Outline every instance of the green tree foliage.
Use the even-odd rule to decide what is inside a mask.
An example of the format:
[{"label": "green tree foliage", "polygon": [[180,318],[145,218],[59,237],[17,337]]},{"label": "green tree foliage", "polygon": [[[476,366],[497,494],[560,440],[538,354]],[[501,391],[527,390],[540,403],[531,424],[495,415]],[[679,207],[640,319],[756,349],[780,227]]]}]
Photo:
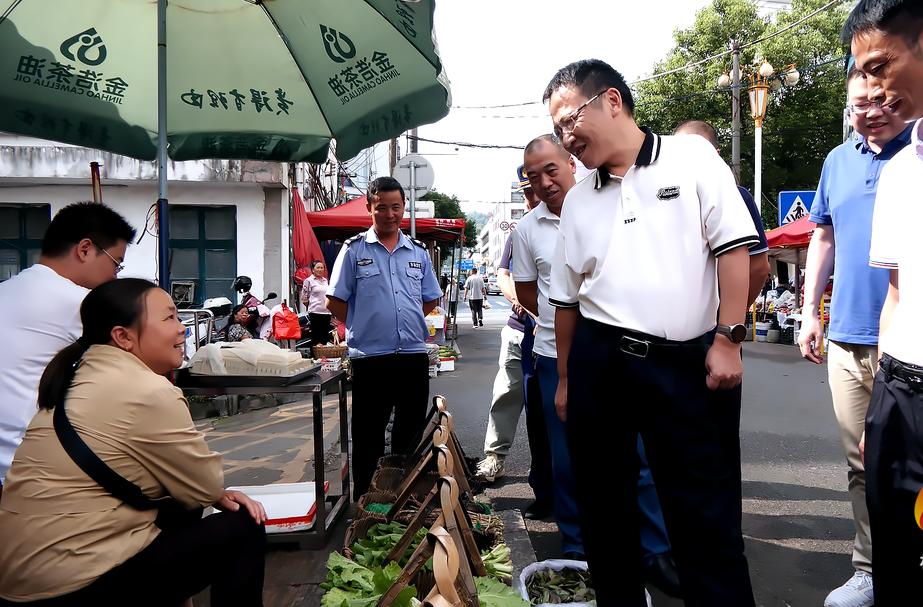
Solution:
[{"label": "green tree foliage", "polygon": [[[779,190],[815,189],[826,154],[842,142],[843,109],[845,104],[845,64],[843,60],[827,63],[845,55],[847,50],[839,40],[839,33],[851,5],[845,0],[774,38],[740,50],[740,65],[755,72],[764,57],[778,70],[794,62],[801,75],[800,83],[771,93],[763,125],[762,181],[763,187],[762,214],[766,228],[776,227],[778,219],[777,199]],[[729,54],[699,66],[638,84],[634,88],[637,122],[651,127],[656,132],[669,134],[678,123],[691,119],[706,120],[717,128],[722,157],[731,164],[732,90],[716,90],[718,78],[733,65]],[[757,15],[754,3],[749,0],[714,0],[711,5],[699,11],[692,27],[674,32],[675,47],[652,69],[654,74],[677,68],[729,49],[732,39],[744,44],[759,39],[801,19],[826,4],[828,0],[794,0],[790,10],[777,12],[771,20]],[[746,87],[750,80],[741,73],[741,184],[752,190],[754,178],[754,123],[751,117]]]},{"label": "green tree foliage", "polygon": [[[444,194],[434,190],[432,190],[419,199],[434,202],[434,216],[437,218],[466,219],[466,225],[464,234],[466,243],[471,243],[476,242],[477,236],[477,232],[475,221],[466,217],[466,214],[461,210],[459,201],[457,196]],[[451,255],[451,247],[444,245],[439,245],[444,253]]]}]

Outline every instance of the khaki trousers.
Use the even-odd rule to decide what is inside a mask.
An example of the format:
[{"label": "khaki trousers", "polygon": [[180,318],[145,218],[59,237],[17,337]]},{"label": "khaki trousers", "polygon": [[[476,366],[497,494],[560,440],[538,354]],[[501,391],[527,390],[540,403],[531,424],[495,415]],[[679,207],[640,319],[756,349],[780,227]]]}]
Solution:
[{"label": "khaki trousers", "polygon": [[872,549],[868,509],[866,503],[866,474],[859,455],[858,446],[865,425],[875,374],[877,370],[877,345],[850,344],[831,340],[829,344],[828,361],[828,374],[834,408],[848,465],[848,489],[852,502],[856,533],[852,563],[855,568],[871,573]]}]

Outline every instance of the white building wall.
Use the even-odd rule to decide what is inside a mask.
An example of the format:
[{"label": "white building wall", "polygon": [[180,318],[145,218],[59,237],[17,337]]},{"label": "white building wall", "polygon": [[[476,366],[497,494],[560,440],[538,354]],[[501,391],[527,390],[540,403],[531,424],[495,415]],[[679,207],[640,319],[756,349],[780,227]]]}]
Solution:
[{"label": "white building wall", "polygon": [[[487,252],[488,264],[488,273],[495,273],[499,264],[507,238],[526,211],[526,204],[522,203],[496,203],[490,211],[490,218],[484,228],[489,231]],[[506,229],[502,228],[506,224]]]},{"label": "white building wall", "polygon": [[[236,234],[237,274],[249,276],[253,282],[253,293],[264,295],[274,289],[282,299],[289,299],[290,271],[290,235],[288,179],[281,163],[239,161],[206,160],[186,162],[169,162],[167,199],[171,205],[236,206],[237,230]],[[52,217],[61,207],[76,201],[92,200],[89,162],[98,161],[101,165],[102,201],[123,215],[141,236],[144,231],[147,214],[158,198],[156,163],[142,161],[85,148],[0,133],[0,204],[49,204]],[[129,247],[122,276],[141,277],[153,280],[157,277],[157,238],[148,232],[140,242]],[[156,233],[154,217],[147,226]]]}]

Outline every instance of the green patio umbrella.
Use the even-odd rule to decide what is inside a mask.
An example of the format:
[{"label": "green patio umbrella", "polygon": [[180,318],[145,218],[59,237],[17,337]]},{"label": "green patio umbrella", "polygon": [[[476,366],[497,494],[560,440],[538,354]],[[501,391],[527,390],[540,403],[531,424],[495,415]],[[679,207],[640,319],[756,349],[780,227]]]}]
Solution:
[{"label": "green patio umbrella", "polygon": [[[104,150],[144,160],[160,160],[162,218],[166,217],[166,159],[187,160],[211,158],[321,162],[327,158],[328,143],[335,138],[337,157],[350,159],[363,149],[419,125],[435,122],[446,115],[452,100],[433,31],[434,0],[169,0],[10,0],[0,19],[0,130]],[[166,222],[161,220],[161,268],[166,268]]]}]

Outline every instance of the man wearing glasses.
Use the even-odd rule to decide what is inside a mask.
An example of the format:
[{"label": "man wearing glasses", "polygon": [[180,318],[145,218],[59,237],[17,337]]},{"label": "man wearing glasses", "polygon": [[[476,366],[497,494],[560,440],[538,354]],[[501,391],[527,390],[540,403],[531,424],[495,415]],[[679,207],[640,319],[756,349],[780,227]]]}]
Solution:
[{"label": "man wearing glasses", "polygon": [[910,144],[895,154],[881,173],[872,221],[869,265],[889,270],[888,291],[880,315],[879,363],[866,416],[864,439],[860,439],[859,454],[864,450],[871,535],[874,545],[875,604],[881,607],[904,604],[923,587],[923,426],[920,421],[923,410],[923,326],[920,322],[920,312],[923,308],[923,239],[919,236],[923,217],[921,201],[923,166],[923,4],[918,0],[859,0],[847,20],[842,33],[868,83],[868,97],[874,104],[885,106],[898,121],[913,121]]},{"label": "man wearing glasses", "polygon": [[808,252],[805,274],[804,309],[799,344],[804,359],[822,365],[821,344],[824,336],[818,317],[818,307],[832,270],[834,277],[829,332],[828,373],[834,408],[848,464],[848,487],[852,502],[856,532],[852,562],[856,572],[848,582],[828,594],[825,607],[867,607],[875,604],[872,577],[872,551],[866,495],[865,470],[858,451],[859,440],[864,429],[878,358],[879,317],[888,289],[888,270],[869,266],[868,252],[871,240],[873,212],[879,177],[885,164],[910,142],[911,129],[886,107],[868,102],[868,85],[862,73],[853,66],[851,59],[847,80],[849,121],[860,136],[859,141],[847,141],[830,152],[825,161],[809,220],[817,224]]},{"label": "man wearing glasses", "polygon": [[4,478],[16,449],[37,408],[38,384],[45,367],[55,354],[81,336],[80,306],[88,291],[116,277],[121,270],[128,243],[134,239],[135,231],[121,215],[103,204],[80,202],[63,207],[53,218],[43,238],[41,257],[37,263],[0,284],[0,314],[9,321],[0,324],[0,411],[0,482]]},{"label": "man wearing glasses", "polygon": [[[591,571],[618,571],[619,581],[596,586],[599,605],[646,605],[636,501],[604,497],[635,495],[640,463],[636,447],[640,433],[656,485],[686,605],[750,606],[754,604],[741,531],[741,498],[738,409],[725,406],[717,390],[729,390],[741,382],[742,369],[740,351],[749,280],[748,246],[758,241],[753,221],[740,199],[732,171],[701,137],[660,137],[634,123],[632,95],[621,74],[599,60],[585,60],[566,66],[557,73],[544,92],[555,130],[566,150],[595,172],[571,189],[562,211],[548,297],[554,307],[559,383],[554,405],[566,425],[585,551]],[[612,550],[611,521],[619,521],[619,549]],[[717,317],[720,321],[713,346],[705,341]]]}]

